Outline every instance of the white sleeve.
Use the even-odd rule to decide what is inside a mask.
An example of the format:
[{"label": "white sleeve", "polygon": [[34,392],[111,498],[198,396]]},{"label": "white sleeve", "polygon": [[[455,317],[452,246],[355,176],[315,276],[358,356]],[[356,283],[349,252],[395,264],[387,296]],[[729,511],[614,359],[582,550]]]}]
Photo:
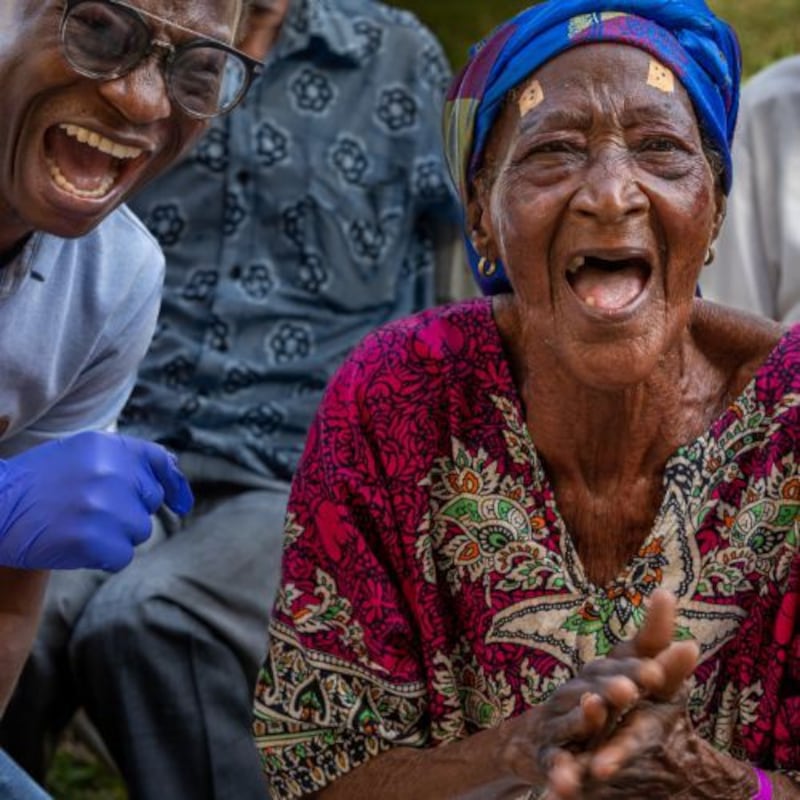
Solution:
[{"label": "white sleeve", "polygon": [[700,281],[703,294],[710,299],[767,316],[786,323],[800,320],[800,92],[761,93],[757,102],[748,104],[746,88],[733,148],[734,170],[733,187],[728,202],[727,216],[716,244],[716,260],[703,270]]}]

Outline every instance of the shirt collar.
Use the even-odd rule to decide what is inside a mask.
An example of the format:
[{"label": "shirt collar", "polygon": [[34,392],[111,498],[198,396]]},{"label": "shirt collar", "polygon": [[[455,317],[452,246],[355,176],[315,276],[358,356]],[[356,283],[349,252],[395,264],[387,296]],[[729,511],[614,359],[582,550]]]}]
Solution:
[{"label": "shirt collar", "polygon": [[359,49],[362,44],[353,34],[352,18],[327,0],[291,0],[279,37],[273,52],[275,58],[286,58],[301,52],[311,50],[318,55],[324,52],[355,66],[359,64]]}]

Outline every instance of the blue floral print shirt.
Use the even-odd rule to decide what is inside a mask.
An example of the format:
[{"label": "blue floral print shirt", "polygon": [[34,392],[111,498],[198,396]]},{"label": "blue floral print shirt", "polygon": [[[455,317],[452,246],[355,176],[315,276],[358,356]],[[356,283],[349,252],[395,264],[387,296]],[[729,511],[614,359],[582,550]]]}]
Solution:
[{"label": "blue floral print shirt", "polygon": [[438,41],[410,13],[368,0],[295,0],[263,72],[240,108],[215,122],[188,157],[136,197],[132,205],[162,245],[168,261],[165,291],[157,333],[122,421],[126,430],[238,470],[252,479],[290,479],[300,455],[307,430],[328,380],[350,349],[372,328],[433,303],[434,240],[438,226],[458,225],[457,205],[446,178],[439,115],[451,73]]}]

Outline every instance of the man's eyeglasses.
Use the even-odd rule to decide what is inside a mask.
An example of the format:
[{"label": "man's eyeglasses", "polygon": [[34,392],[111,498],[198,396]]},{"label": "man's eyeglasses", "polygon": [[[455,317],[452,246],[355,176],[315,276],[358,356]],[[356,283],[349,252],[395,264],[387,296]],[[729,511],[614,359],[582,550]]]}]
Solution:
[{"label": "man's eyeglasses", "polygon": [[146,17],[182,30],[188,30],[175,23],[116,0],[66,0],[60,31],[62,48],[68,62],[75,71],[84,76],[100,80],[116,79],[132,71],[157,48],[164,51],[164,70],[166,85],[172,100],[188,115],[200,118],[210,118],[230,111],[244,96],[253,78],[261,69],[261,63],[225,43],[213,39],[197,38],[178,46],[153,38]]}]

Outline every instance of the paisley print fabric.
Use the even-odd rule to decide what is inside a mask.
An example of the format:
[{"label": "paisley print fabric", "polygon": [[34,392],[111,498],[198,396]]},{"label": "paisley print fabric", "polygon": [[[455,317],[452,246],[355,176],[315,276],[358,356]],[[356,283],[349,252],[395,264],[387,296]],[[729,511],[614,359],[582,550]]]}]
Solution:
[{"label": "paisley print fabric", "polygon": [[558,509],[546,472],[529,435],[488,301],[477,300],[424,313],[386,327],[370,336],[343,366],[326,393],[301,462],[289,506],[282,586],[270,632],[271,647],[260,675],[255,702],[254,733],[275,797],[296,797],[319,788],[387,748],[399,745],[429,747],[462,738],[536,705],[588,663],[633,634],[644,618],[644,600],[660,585],[679,597],[678,637],[695,638],[703,652],[691,684],[690,715],[699,733],[718,748],[769,769],[800,770],[800,477],[796,470],[800,429],[800,328],[787,333],[743,393],[701,437],[676,451],[665,466],[663,502],[652,529],[636,555],[613,581],[601,587],[588,581]]}]

